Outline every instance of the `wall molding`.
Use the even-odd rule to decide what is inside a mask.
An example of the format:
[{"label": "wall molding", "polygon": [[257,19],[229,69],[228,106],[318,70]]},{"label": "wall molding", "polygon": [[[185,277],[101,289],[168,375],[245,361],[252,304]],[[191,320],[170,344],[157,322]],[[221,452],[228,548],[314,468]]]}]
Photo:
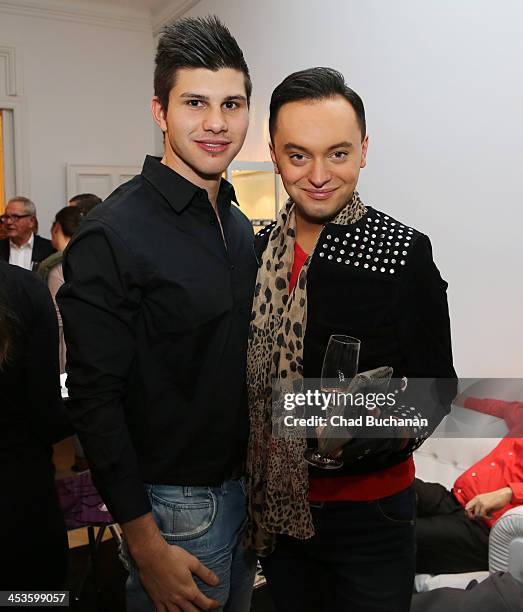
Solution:
[{"label": "wall molding", "polygon": [[19,97],[8,97],[2,98],[0,95],[0,108],[13,111],[14,117],[14,157],[15,179],[15,192],[31,198],[30,169],[29,158],[27,122],[27,111],[25,101]]},{"label": "wall molding", "polygon": [[152,28],[154,36],[158,35],[161,31],[162,28],[170,22],[183,16],[201,0],[182,0],[177,2],[172,2],[164,9],[152,15]]},{"label": "wall molding", "polygon": [[4,13],[32,17],[75,22],[106,27],[145,32],[151,32],[151,16],[148,12],[142,14],[119,10],[115,6],[93,5],[87,6],[64,0],[0,0],[0,13]]},{"label": "wall molding", "polygon": [[104,199],[123,183],[140,174],[142,170],[142,166],[97,165],[86,165],[66,164],[66,188],[67,200],[76,194],[86,192],[92,192]]},{"label": "wall molding", "polygon": [[4,74],[4,82],[0,84],[0,108],[13,111],[14,129],[14,150],[15,188],[16,192],[31,197],[29,159],[27,114],[26,101],[23,95],[23,76],[22,69],[23,47],[10,41],[4,41],[0,46],[0,61]]},{"label": "wall molding", "polygon": [[[4,72],[5,78],[5,96],[21,96],[21,79],[17,79],[16,48],[11,46],[0,45],[0,63],[4,63],[5,68]],[[1,75],[2,70],[0,70]]]}]

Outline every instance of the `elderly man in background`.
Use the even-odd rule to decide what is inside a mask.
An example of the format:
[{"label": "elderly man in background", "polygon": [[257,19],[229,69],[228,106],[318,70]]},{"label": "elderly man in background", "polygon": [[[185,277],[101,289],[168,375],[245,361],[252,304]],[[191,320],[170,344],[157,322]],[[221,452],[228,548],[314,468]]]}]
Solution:
[{"label": "elderly man in background", "polygon": [[51,241],[36,235],[37,227],[36,207],[30,199],[22,196],[17,196],[9,199],[5,212],[0,218],[1,222],[6,234],[6,238],[0,241],[0,259],[29,270],[35,269],[39,263],[54,252]]}]

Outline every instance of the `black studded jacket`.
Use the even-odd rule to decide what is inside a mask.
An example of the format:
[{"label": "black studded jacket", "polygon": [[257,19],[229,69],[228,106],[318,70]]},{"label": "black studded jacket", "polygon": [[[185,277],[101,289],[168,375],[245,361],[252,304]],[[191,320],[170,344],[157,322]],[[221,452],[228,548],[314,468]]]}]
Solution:
[{"label": "black studded jacket", "polygon": [[[372,472],[404,461],[423,441],[448,411],[455,392],[455,373],[452,357],[450,326],[446,293],[447,284],[442,278],[433,260],[430,240],[427,236],[368,206],[367,213],[356,223],[349,225],[327,224],[320,235],[308,269],[307,284],[307,325],[304,343],[304,377],[319,378],[328,341],[332,334],[345,334],[361,339],[359,372],[386,365],[394,368],[394,378],[436,378],[445,381],[438,389],[439,395],[435,415],[431,406],[430,427],[406,443],[400,439],[355,440],[344,446],[344,458],[348,459],[365,452],[365,462],[346,461],[344,469],[334,472],[321,471],[321,476]],[[256,254],[260,262],[270,236],[272,225],[259,232],[255,239]]]}]

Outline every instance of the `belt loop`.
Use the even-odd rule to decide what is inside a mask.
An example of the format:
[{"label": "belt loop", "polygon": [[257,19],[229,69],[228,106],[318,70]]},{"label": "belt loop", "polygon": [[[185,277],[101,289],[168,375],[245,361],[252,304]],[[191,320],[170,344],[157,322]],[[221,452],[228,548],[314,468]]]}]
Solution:
[{"label": "belt loop", "polygon": [[183,493],[184,497],[192,497],[192,487],[188,486],[184,486],[183,489]]}]

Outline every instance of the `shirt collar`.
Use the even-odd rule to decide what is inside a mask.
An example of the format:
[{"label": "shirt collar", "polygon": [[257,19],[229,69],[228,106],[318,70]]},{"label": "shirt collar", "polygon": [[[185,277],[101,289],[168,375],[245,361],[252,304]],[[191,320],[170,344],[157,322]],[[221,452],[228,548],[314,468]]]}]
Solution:
[{"label": "shirt collar", "polygon": [[[161,163],[161,158],[147,155],[145,159],[142,171],[142,176],[150,182],[164,197],[176,212],[181,213],[189,204],[198,193],[207,199],[207,193],[202,189],[188,180],[166,165]],[[218,195],[218,199],[223,201],[230,205],[232,201],[238,204],[233,186],[222,177]]]},{"label": "shirt collar", "polygon": [[25,243],[19,247],[13,242],[10,239],[10,247],[18,250],[27,249],[33,249],[34,241],[34,233],[31,233],[29,240]]}]

